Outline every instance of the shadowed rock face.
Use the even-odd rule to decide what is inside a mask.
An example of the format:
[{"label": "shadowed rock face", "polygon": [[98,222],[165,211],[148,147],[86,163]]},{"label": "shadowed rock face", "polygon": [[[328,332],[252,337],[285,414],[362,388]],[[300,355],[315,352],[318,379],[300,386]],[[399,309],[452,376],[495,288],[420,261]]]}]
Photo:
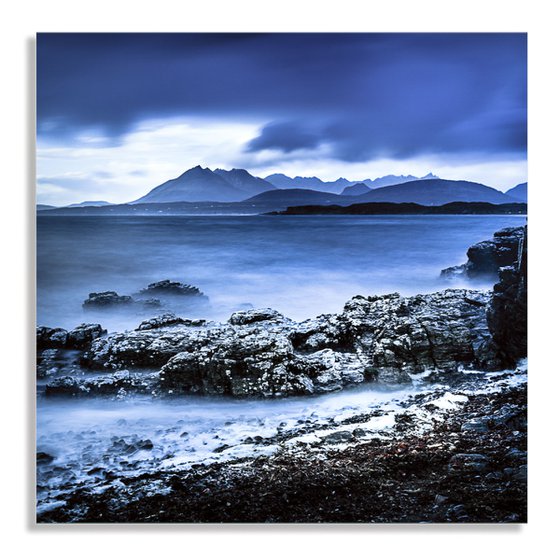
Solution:
[{"label": "shadowed rock face", "polygon": [[519,251],[526,228],[522,227],[505,228],[495,233],[493,239],[480,242],[470,247],[467,251],[468,262],[462,265],[452,267],[442,270],[441,274],[445,277],[452,277],[464,275],[470,278],[484,277],[484,276],[497,278],[501,267],[513,265],[517,260]]},{"label": "shadowed rock face", "polygon": [[89,347],[93,340],[107,333],[99,324],[82,324],[70,331],[60,328],[52,328],[44,326],[37,327],[36,332],[37,350],[60,348],[75,349],[85,349]]},{"label": "shadowed rock face", "polygon": [[187,296],[206,297],[197,287],[190,285],[184,284],[180,282],[168,280],[164,280],[149,284],[147,288],[142,289],[139,293],[142,295],[157,296]]},{"label": "shadowed rock face", "polygon": [[94,341],[87,355],[88,366],[99,369],[118,369],[130,367],[160,368],[160,388],[178,393],[223,394],[267,397],[318,393],[335,390],[370,379],[386,382],[408,382],[414,375],[428,373],[436,375],[456,372],[459,365],[476,365],[478,348],[488,342],[484,308],[489,294],[466,290],[447,290],[438,293],[405,298],[397,294],[374,297],[355,297],[347,303],[342,313],[322,316],[298,324],[271,309],[236,312],[227,324],[207,323],[196,326],[179,322],[156,321],[146,329],[114,334]]},{"label": "shadowed rock face", "polygon": [[122,296],[113,291],[108,291],[104,292],[94,292],[89,294],[88,298],[84,301],[83,306],[84,308],[115,307],[113,306],[132,305],[134,302],[131,296],[123,295]]},{"label": "shadowed rock face", "polygon": [[499,281],[495,286],[487,312],[488,327],[499,358],[503,361],[505,367],[512,367],[517,360],[527,356],[527,230],[525,226],[516,260],[512,265],[499,268]]}]

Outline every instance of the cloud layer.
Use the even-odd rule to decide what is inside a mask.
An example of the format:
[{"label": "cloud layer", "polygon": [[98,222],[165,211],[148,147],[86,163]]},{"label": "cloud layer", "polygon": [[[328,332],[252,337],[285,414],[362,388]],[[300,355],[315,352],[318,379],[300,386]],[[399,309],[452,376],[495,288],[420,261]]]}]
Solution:
[{"label": "cloud layer", "polygon": [[[194,134],[186,140],[178,166],[184,168],[195,152],[203,165],[252,166],[253,172],[270,166],[284,172],[307,166],[308,174],[339,164],[340,170],[388,161],[414,166],[419,160],[483,166],[490,162],[523,162],[526,157],[526,59],[526,34],[320,34],[39,34],[37,57],[37,116],[39,145],[43,148],[80,149],[101,161],[102,154],[122,157],[139,133],[152,123],[146,143],[153,146],[147,166],[169,167],[163,144],[176,154],[169,122],[184,127],[174,140],[184,142],[187,128]],[[43,176],[65,176],[73,169],[43,169],[39,169]],[[208,133],[225,129],[230,123],[236,132],[208,137]],[[153,173],[139,166],[126,172]]]}]

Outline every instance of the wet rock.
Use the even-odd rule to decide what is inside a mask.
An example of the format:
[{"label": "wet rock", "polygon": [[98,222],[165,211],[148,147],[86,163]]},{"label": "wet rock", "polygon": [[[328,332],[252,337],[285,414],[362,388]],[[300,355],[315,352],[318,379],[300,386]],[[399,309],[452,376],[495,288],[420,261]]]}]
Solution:
[{"label": "wet rock", "polygon": [[52,328],[44,326],[39,326],[36,330],[36,345],[38,350],[41,350],[49,348],[64,348],[66,345],[68,333],[65,329],[59,328]]},{"label": "wet rock", "polygon": [[58,364],[61,353],[59,349],[45,349],[37,357],[37,378],[43,378],[58,374],[59,369]]},{"label": "wet rock", "polygon": [[293,357],[293,349],[289,340],[280,334],[257,330],[247,330],[242,332],[234,331],[228,337],[210,341],[203,347],[180,353],[171,358],[161,370],[160,378],[163,386],[178,389],[182,392],[206,394],[227,394],[235,396],[246,396],[251,395],[268,396],[312,393],[312,384],[306,377],[292,368]]},{"label": "wet rock", "polygon": [[521,229],[522,233],[516,258],[513,263],[500,269],[499,274],[499,281],[495,286],[487,311],[487,318],[488,328],[492,338],[492,344],[499,358],[498,367],[513,367],[518,360],[527,356],[527,227]]},{"label": "wet rock", "polygon": [[466,509],[463,504],[452,505],[448,510],[448,517],[451,521],[462,522],[468,522],[470,519]]},{"label": "wet rock", "polygon": [[51,463],[54,461],[55,457],[48,453],[44,452],[37,452],[36,455],[36,461],[37,465],[46,465]]},{"label": "wet rock", "polygon": [[525,451],[520,450],[516,448],[512,448],[505,456],[507,460],[508,459],[516,462],[521,461],[523,462],[527,460],[527,452]]},{"label": "wet rock", "polygon": [[135,302],[132,297],[127,295],[118,295],[118,293],[114,291],[108,291],[104,292],[94,292],[90,293],[87,299],[83,303],[83,308],[105,308],[117,306],[126,306],[131,305]]},{"label": "wet rock", "polygon": [[111,445],[107,451],[110,453],[119,453],[125,455],[133,455],[138,452],[142,450],[150,450],[154,448],[152,441],[148,439],[144,440],[137,440],[133,439],[128,441],[123,438],[114,438]]},{"label": "wet rock", "polygon": [[240,311],[233,313],[228,321],[230,324],[239,326],[262,322],[271,322],[282,323],[290,321],[277,311],[269,308],[263,309],[252,309]]},{"label": "wet rock", "polygon": [[346,304],[342,313],[322,316],[302,323],[295,323],[273,310],[252,310],[235,313],[227,324],[196,323],[166,315],[145,322],[135,331],[129,331],[94,340],[85,361],[90,367],[105,368],[149,367],[161,369],[161,386],[175,391],[205,394],[229,394],[239,396],[281,396],[333,391],[368,380],[387,382],[410,382],[412,376],[429,372],[436,376],[456,372],[459,366],[471,366],[477,363],[477,351],[489,338],[485,323],[485,305],[489,294],[467,290],[447,290],[442,292],[405,298],[397,294],[369,297],[355,297]]},{"label": "wet rock", "polygon": [[466,264],[452,267],[442,270],[441,275],[448,278],[460,276],[465,276],[469,278],[474,278],[484,276],[493,277],[497,277],[501,267],[511,266],[516,262],[524,234],[524,227],[509,227],[501,230],[495,233],[493,239],[482,241],[470,247],[467,251],[468,260]]},{"label": "wet rock", "polygon": [[179,282],[167,279],[149,284],[147,288],[142,289],[139,293],[142,295],[159,296],[176,296],[199,297],[207,299],[206,297],[197,287]]},{"label": "wet rock", "polygon": [[488,420],[483,418],[472,418],[463,423],[461,427],[461,431],[471,431],[480,433],[487,432],[489,429],[488,424]]},{"label": "wet rock", "polygon": [[448,469],[451,474],[461,474],[465,473],[469,474],[474,473],[480,473],[489,469],[489,459],[486,455],[475,453],[461,453],[453,456],[449,462]]},{"label": "wet rock", "polygon": [[106,330],[102,328],[100,324],[87,324],[83,323],[67,333],[67,337],[66,346],[69,348],[80,349],[84,349],[88,348],[93,340],[107,334]]},{"label": "wet rock", "polygon": [[157,329],[174,325],[181,325],[197,327],[205,325],[207,322],[202,319],[196,320],[184,319],[175,315],[174,313],[166,313],[144,321],[136,328],[137,331]]},{"label": "wet rock", "polygon": [[143,375],[131,373],[125,370],[108,375],[101,375],[91,378],[87,378],[72,376],[65,376],[57,378],[47,384],[45,390],[46,396],[86,396],[90,395],[119,396],[125,396],[127,391],[131,391],[135,393],[147,393],[153,391],[156,385],[157,377],[154,375]]},{"label": "wet rock", "polygon": [[346,443],[351,441],[355,438],[351,431],[339,431],[327,435],[322,438],[323,442],[330,445],[337,444]]}]

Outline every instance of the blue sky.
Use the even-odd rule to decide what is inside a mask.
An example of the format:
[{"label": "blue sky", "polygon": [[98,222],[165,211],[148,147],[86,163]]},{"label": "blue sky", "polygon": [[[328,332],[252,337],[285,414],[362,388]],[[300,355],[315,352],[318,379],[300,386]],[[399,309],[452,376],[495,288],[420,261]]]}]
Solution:
[{"label": "blue sky", "polygon": [[343,176],[352,179],[373,178],[390,173],[423,175],[431,171],[445,178],[478,181],[503,190],[527,179],[527,59],[525,34],[39,34],[37,44],[37,106],[38,202],[62,204],[84,200],[130,201],[194,165],[229,168],[242,167],[261,177],[273,172],[333,179]]}]

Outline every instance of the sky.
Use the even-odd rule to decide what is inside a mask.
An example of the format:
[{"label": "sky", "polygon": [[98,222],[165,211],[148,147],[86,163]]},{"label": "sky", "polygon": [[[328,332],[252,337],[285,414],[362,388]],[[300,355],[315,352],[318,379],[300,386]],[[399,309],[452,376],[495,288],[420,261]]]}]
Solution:
[{"label": "sky", "polygon": [[154,187],[196,165],[213,168],[244,168],[261,178],[275,172],[333,180],[341,176],[354,180],[397,174],[425,175],[430,172],[447,179],[467,179],[505,190],[527,180],[527,47],[525,34],[490,33],[454,34],[325,33],[293,34],[68,34],[46,33],[37,36],[37,202],[58,205],[88,200],[127,202],[140,197]]}]

